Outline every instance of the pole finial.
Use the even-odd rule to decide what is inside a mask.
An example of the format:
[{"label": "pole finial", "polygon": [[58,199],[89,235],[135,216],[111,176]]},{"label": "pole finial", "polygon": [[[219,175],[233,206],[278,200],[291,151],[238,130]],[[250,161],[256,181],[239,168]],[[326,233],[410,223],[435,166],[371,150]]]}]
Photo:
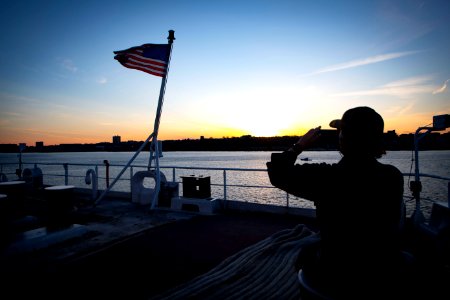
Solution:
[{"label": "pole finial", "polygon": [[169,44],[172,44],[173,42],[173,40],[175,40],[174,34],[174,30],[169,30],[169,37],[168,35]]}]

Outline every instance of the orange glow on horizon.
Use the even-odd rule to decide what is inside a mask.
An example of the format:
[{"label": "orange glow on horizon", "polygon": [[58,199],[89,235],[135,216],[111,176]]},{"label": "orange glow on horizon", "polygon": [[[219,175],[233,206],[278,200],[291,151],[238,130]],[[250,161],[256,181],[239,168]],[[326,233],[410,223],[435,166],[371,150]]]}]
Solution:
[{"label": "orange glow on horizon", "polygon": [[[303,120],[309,124],[300,123],[292,124],[286,128],[277,125],[283,125],[287,122],[278,123],[274,120],[266,121],[245,121],[236,122],[235,126],[230,126],[223,122],[205,124],[191,120],[184,122],[173,120],[161,124],[158,137],[161,140],[175,140],[207,138],[240,137],[247,134],[256,137],[291,136],[301,136],[309,129],[321,125],[323,129],[329,129],[328,122],[329,117],[323,116],[322,121],[317,115],[314,120]],[[14,144],[25,143],[30,146],[34,146],[36,142],[43,142],[45,146],[64,144],[92,144],[104,142],[112,142],[113,135],[120,135],[122,141],[144,141],[154,129],[149,127],[136,130],[137,124],[132,124],[124,124],[85,128],[77,130],[74,126],[69,128],[39,130],[24,128],[16,128],[4,126],[0,126],[1,137],[0,144]],[[413,134],[420,127],[432,125],[432,118],[427,114],[415,114],[406,116],[384,116],[385,124],[384,132],[394,130],[398,135],[405,134]],[[441,134],[450,130],[437,131]]]}]

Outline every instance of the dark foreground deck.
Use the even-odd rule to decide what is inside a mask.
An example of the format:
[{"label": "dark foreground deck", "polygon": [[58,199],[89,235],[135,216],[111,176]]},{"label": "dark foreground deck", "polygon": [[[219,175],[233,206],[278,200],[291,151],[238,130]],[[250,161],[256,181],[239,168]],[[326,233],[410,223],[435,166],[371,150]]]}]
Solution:
[{"label": "dark foreground deck", "polygon": [[3,292],[18,298],[29,296],[50,298],[95,297],[117,299],[146,299],[185,282],[208,271],[233,254],[282,230],[292,228],[299,224],[307,223],[314,227],[314,220],[306,217],[284,214],[237,212],[212,215],[164,210],[149,211],[147,207],[138,206],[127,201],[105,200],[98,206],[81,208],[67,219],[65,225],[49,227],[38,221],[28,218],[15,226],[21,227],[21,231],[4,241],[2,246],[1,269],[3,280]]},{"label": "dark foreground deck", "polygon": [[[227,211],[214,215],[203,215],[191,212],[179,212],[162,209],[151,211],[146,207],[133,204],[128,201],[109,199],[94,207],[81,205],[77,210],[58,221],[60,225],[37,218],[22,218],[9,228],[8,234],[2,236],[0,270],[2,276],[0,294],[3,299],[11,298],[18,299],[34,298],[59,299],[149,299],[207,272],[232,255],[285,229],[291,229],[302,223],[312,230],[316,230],[316,222],[314,218],[290,214],[281,214]],[[427,291],[427,299],[449,299],[448,283],[450,278],[449,272],[423,267],[423,290]]]}]

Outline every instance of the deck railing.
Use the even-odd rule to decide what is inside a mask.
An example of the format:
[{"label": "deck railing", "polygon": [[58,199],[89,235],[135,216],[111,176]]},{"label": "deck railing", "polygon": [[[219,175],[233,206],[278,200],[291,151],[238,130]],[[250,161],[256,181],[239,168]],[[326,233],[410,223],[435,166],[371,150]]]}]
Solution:
[{"label": "deck railing", "polygon": [[[89,188],[85,180],[88,175],[88,171],[90,171],[89,176],[94,177],[98,185],[99,190],[106,189],[109,185],[110,180],[114,178],[124,166],[123,164],[110,164],[105,160],[103,164],[81,163],[22,163],[23,170],[37,168],[42,170],[44,184],[52,185],[57,184],[74,185],[80,188]],[[178,178],[200,172],[204,175],[214,177],[211,181],[211,190],[215,197],[226,200],[230,198],[230,190],[237,188],[265,190],[275,189],[267,180],[267,184],[242,184],[233,179],[235,176],[229,174],[234,172],[267,173],[266,169],[227,168],[205,167],[173,166],[165,166],[161,165],[160,170],[165,174],[168,181],[182,183]],[[147,165],[130,165],[128,175],[120,178],[114,191],[130,192],[131,188],[132,178],[136,171],[141,170],[147,170]],[[280,197],[278,204],[285,206],[308,206],[309,201],[304,201],[299,205],[297,202],[298,198],[278,190],[278,195],[285,195]],[[17,163],[4,163],[0,165],[0,172],[10,180],[14,180],[19,179],[16,169]],[[437,200],[440,202],[447,202],[446,205],[450,207],[450,178],[446,177],[429,174],[418,174],[422,178],[426,178],[437,180],[446,181],[447,199],[442,198]],[[414,201],[413,197],[408,193],[409,189],[405,187],[405,201]],[[435,201],[435,199],[424,197],[420,199],[424,201]],[[402,173],[406,177],[414,177],[414,173]],[[232,196],[232,200],[238,200],[247,201],[247,199],[236,199]]]}]

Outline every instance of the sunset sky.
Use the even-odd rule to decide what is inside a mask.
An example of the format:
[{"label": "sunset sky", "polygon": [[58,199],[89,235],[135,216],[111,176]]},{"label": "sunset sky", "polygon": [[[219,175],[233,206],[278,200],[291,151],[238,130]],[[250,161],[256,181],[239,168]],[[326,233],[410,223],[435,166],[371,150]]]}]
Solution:
[{"label": "sunset sky", "polygon": [[112,135],[120,135],[123,140],[145,140],[153,129],[162,78],[139,71],[125,68],[114,59],[113,51],[149,43],[167,43],[168,30],[175,30],[175,38],[159,132],[160,140],[208,137],[303,135],[308,128],[320,126],[327,129],[330,120],[340,117],[346,109],[362,105],[371,106],[385,118],[385,131],[395,129],[397,133],[412,133],[420,126],[429,126],[434,115],[450,114],[450,1],[383,0],[375,1],[296,0],[256,1],[235,0],[177,1],[135,1],[57,0],[45,1],[1,0],[0,26],[0,143],[26,143],[33,146],[39,140],[46,144],[112,142]]}]

